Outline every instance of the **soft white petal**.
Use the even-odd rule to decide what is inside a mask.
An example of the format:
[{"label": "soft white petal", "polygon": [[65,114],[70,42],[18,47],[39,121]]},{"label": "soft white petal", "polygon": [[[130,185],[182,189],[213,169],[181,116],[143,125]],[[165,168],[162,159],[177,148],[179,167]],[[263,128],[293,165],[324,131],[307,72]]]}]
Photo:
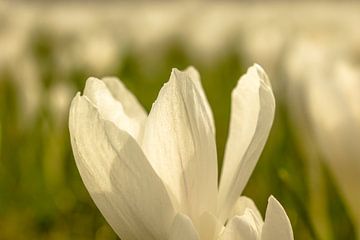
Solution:
[{"label": "soft white petal", "polygon": [[171,74],[169,82],[165,84],[161,90],[157,99],[153,106],[146,122],[143,138],[143,142],[142,147],[153,167],[172,193],[174,201],[178,207],[178,210],[188,215],[193,219],[200,216],[205,211],[216,212],[217,180],[217,162],[215,138],[212,128],[211,118],[208,114],[202,97],[191,79],[191,76],[185,72],[174,69]]},{"label": "soft white petal", "polygon": [[209,103],[208,102],[205,92],[202,86],[201,81],[200,75],[199,73],[194,67],[190,66],[184,71],[189,74],[191,79],[194,83],[201,97],[208,115],[211,121],[211,122],[214,134],[215,132],[215,126],[213,114]]},{"label": "soft white petal", "polygon": [[199,240],[200,238],[190,218],[184,214],[178,213],[174,219],[174,220],[172,224],[169,240]]},{"label": "soft white petal", "polygon": [[260,238],[261,230],[261,225],[259,225],[256,221],[256,217],[252,211],[251,209],[246,209],[243,215],[232,218],[227,225],[221,237],[221,240],[256,240]]},{"label": "soft white petal", "polygon": [[131,92],[127,90],[125,86],[117,78],[105,78],[101,80],[94,78],[89,78],[86,83],[84,93],[98,109],[104,119],[112,121],[117,127],[127,132],[136,139],[140,138],[142,133],[142,129],[147,116],[145,111]]},{"label": "soft white petal", "polygon": [[242,192],[254,168],[263,149],[271,128],[274,116],[275,104],[274,98],[268,78],[262,68],[257,65],[253,65],[239,81],[232,93],[232,99],[230,128],[224,158],[224,165],[221,178],[219,193],[219,209],[220,219],[224,221],[228,218],[231,211],[237,199]]},{"label": "soft white petal", "polygon": [[204,212],[200,217],[195,224],[200,236],[200,239],[210,240],[214,240],[218,238],[219,233],[223,230],[223,226],[213,214],[208,212]]},{"label": "soft white petal", "polygon": [[255,204],[253,200],[245,196],[240,196],[236,202],[234,206],[230,215],[230,219],[231,218],[238,215],[242,215],[244,214],[246,209],[248,208],[251,209],[254,214],[255,218],[256,216],[256,221],[261,222],[262,224],[263,220],[261,214]]},{"label": "soft white petal", "polygon": [[119,129],[111,122],[103,119],[103,117],[86,96],[82,97],[78,94],[73,100],[70,111],[69,124],[72,147],[78,169],[86,187],[97,206],[118,235],[123,239],[151,239],[155,240],[164,239],[168,236],[172,219],[175,215],[171,202],[164,185],[150,165],[136,141],[127,133]]},{"label": "soft white petal", "polygon": [[282,240],[293,240],[293,233],[290,221],[284,209],[280,203],[272,196],[268,200],[267,210],[266,211],[265,221],[262,229],[261,240],[275,240],[273,239]]},{"label": "soft white petal", "polygon": [[108,89],[109,89],[114,98],[122,104],[127,114],[131,117],[133,117],[139,121],[143,121],[147,118],[147,113],[143,107],[139,102],[137,99],[126,87],[118,78],[114,77],[106,77],[101,79],[106,85]]}]

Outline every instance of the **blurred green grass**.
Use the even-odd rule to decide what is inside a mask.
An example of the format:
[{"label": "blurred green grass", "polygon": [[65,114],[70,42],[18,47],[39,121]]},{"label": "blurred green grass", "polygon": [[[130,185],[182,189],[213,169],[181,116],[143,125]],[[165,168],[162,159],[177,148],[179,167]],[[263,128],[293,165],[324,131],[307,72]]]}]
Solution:
[{"label": "blurred green grass", "polygon": [[[19,89],[19,84],[15,84],[14,73],[10,68],[2,70],[0,80],[0,233],[0,239],[118,239],[105,221],[92,201],[83,184],[76,167],[71,150],[66,116],[59,122],[49,103],[52,97],[48,89],[62,81],[67,85],[74,86],[74,93],[83,89],[87,77],[93,75],[92,70],[75,65],[69,69],[64,78],[59,79],[55,48],[59,43],[45,32],[35,33],[29,47],[33,60],[40,71],[40,79],[43,90],[40,105],[31,120],[25,115]],[[241,56],[231,45],[215,60],[208,62],[202,61],[188,53],[185,46],[175,40],[167,43],[160,55],[142,54],[130,47],[121,55],[113,70],[102,74],[118,76],[137,97],[144,106],[149,111],[163,83],[168,80],[171,68],[175,67],[183,69],[190,65],[195,66],[201,74],[202,82],[215,117],[219,165],[220,170],[227,136],[230,108],[230,100],[231,92],[239,78],[247,69]],[[296,127],[291,123],[285,102],[278,98],[275,122],[268,143],[246,188],[244,194],[253,198],[260,210],[264,215],[268,196],[273,194],[282,204],[290,217],[296,239],[321,239],[317,230],[316,223],[311,218],[312,214],[309,197],[311,184],[305,155],[296,135]],[[330,234],[327,239],[355,239],[354,229],[330,174],[321,163],[321,170],[324,180],[327,203],[325,207],[330,225]]]}]

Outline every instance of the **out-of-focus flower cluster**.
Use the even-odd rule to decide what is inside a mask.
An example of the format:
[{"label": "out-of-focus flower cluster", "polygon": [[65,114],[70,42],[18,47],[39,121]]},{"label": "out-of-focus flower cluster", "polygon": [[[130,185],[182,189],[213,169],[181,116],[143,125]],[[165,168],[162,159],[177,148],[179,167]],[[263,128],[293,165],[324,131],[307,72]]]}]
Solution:
[{"label": "out-of-focus flower cluster", "polygon": [[[44,192],[54,197],[54,205],[65,214],[69,212],[79,214],[85,209],[75,203],[79,196],[76,189],[81,188],[82,199],[89,199],[79,182],[69,189],[66,179],[74,175],[78,178],[75,168],[66,161],[71,157],[69,144],[66,140],[68,107],[76,89],[81,89],[87,76],[123,76],[135,94],[144,94],[144,106],[149,107],[154,98],[149,89],[157,90],[171,67],[184,67],[190,65],[209,70],[209,76],[204,75],[204,87],[209,93],[209,101],[220,109],[215,117],[220,145],[226,135],[227,110],[222,107],[229,104],[229,100],[222,100],[228,93],[217,93],[222,89],[233,89],[235,77],[226,78],[230,75],[239,76],[244,67],[256,62],[264,67],[272,80],[280,111],[275,119],[275,143],[285,147],[288,136],[294,136],[293,142],[301,152],[298,157],[304,160],[304,170],[309,187],[308,198],[309,222],[320,237],[327,239],[332,234],[328,223],[330,203],[321,189],[326,188],[323,178],[334,177],[335,185],[339,191],[355,229],[360,230],[360,184],[356,180],[360,172],[360,154],[358,144],[360,137],[360,53],[359,3],[340,4],[334,3],[298,3],[294,5],[283,3],[260,5],[229,3],[220,4],[210,3],[176,3],[166,4],[154,3],[134,4],[126,3],[118,4],[112,3],[83,5],[79,4],[33,5],[0,3],[0,93],[1,115],[0,134],[1,151],[0,174],[0,200],[0,230],[6,227],[11,237],[11,228],[1,222],[17,222],[13,216],[7,214],[5,204],[9,203],[11,187],[17,188],[19,182],[30,182],[33,176],[26,173],[37,168],[37,159],[42,158],[41,169],[43,173],[34,183],[39,189],[45,181],[47,189],[59,189]],[[45,217],[39,217],[39,230],[51,228],[52,221],[51,210],[44,210],[45,206],[38,206]],[[289,217],[293,221],[295,236],[299,236],[296,221],[306,217],[298,215],[290,208]],[[289,119],[289,135],[284,134],[276,124],[285,124],[281,119]],[[283,165],[285,171],[279,173],[282,179],[297,178],[286,174],[287,167]],[[62,239],[61,226],[53,239]],[[44,194],[43,190],[28,195],[34,197]],[[285,157],[269,152],[268,157]],[[19,172],[18,179],[11,177],[13,172]],[[6,143],[20,146],[5,148]],[[164,77],[157,80],[147,75]],[[100,227],[97,236],[104,236]],[[19,187],[18,200],[23,190]],[[33,217],[31,211],[24,216]],[[306,228],[307,220],[300,227]],[[35,143],[42,147],[35,149]]]},{"label": "out-of-focus flower cluster", "polygon": [[[54,74],[58,80],[67,79],[74,69],[85,71],[93,75],[112,74],[115,68],[121,67],[122,59],[129,51],[160,61],[170,44],[175,42],[183,47],[187,54],[201,61],[215,62],[221,54],[227,54],[230,50],[241,56],[248,65],[257,61],[275,76],[282,71],[291,72],[288,78],[298,78],[301,63],[292,62],[306,58],[319,57],[316,52],[306,49],[306,43],[320,44],[324,52],[333,52],[333,57],[360,58],[360,30],[357,26],[359,16],[355,4],[342,5],[302,4],[296,6],[297,12],[292,11],[293,6],[282,4],[274,4],[270,6],[239,5],[234,3],[220,4],[189,4],[185,5],[175,4],[146,4],[142,5],[120,4],[113,6],[109,4],[100,5],[95,4],[84,7],[80,5],[27,5],[1,3],[0,10],[1,21],[0,42],[2,49],[0,56],[0,72],[10,71],[21,90],[26,110],[30,112],[39,104],[42,91],[39,81],[44,70],[36,63],[34,54],[44,54],[51,58],[43,61],[51,61],[56,70]],[[325,64],[329,59],[320,60],[314,64]],[[297,54],[306,56],[298,58]]]}]

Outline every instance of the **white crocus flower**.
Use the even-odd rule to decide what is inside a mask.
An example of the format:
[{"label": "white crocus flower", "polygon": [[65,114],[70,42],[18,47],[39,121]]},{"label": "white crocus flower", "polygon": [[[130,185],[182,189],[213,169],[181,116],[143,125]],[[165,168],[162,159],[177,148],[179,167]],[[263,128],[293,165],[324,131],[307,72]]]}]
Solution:
[{"label": "white crocus flower", "polygon": [[338,60],[332,64],[328,71],[322,72],[315,76],[310,76],[305,86],[308,93],[308,104],[309,118],[312,129],[314,129],[314,136],[324,159],[332,172],[349,209],[350,216],[353,218],[356,229],[360,235],[360,191],[359,193],[360,185],[359,181],[355,181],[358,177],[360,173],[360,150],[358,142],[360,138],[360,110],[359,106],[360,98],[360,73],[359,69],[346,60]]},{"label": "white crocus flower", "polygon": [[83,95],[77,94],[72,103],[70,114],[70,130],[72,146],[78,168],[85,184],[97,206],[118,235],[125,240],[168,240],[208,240],[219,239],[223,240],[250,239],[293,239],[292,229],[288,218],[282,206],[274,197],[270,197],[264,221],[251,199],[240,196],[254,168],[268,136],[273,121],[275,104],[271,87],[266,75],[260,66],[254,65],[240,80],[232,94],[232,111],[229,137],[226,149],[222,178],[219,189],[217,182],[218,171],[215,138],[215,128],[212,113],[201,85],[199,74],[193,67],[182,72],[176,69],[172,71],[169,82],[164,85],[148,116],[136,99],[119,80],[112,78],[97,79],[88,78]]}]

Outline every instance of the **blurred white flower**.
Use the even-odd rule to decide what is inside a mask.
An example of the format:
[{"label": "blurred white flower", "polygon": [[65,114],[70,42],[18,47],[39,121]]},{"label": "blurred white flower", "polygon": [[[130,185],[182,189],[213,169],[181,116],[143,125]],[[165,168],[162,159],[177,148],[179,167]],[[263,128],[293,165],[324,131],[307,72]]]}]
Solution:
[{"label": "blurred white flower", "polygon": [[265,144],[273,121],[275,105],[273,94],[265,72],[258,65],[254,65],[239,81],[232,93],[232,109],[229,135],[226,150],[222,175],[219,188],[217,182],[218,173],[214,122],[212,113],[201,84],[199,73],[193,68],[189,68],[185,71],[173,70],[169,82],[164,85],[159,94],[148,115],[132,94],[116,78],[105,78],[101,80],[88,78],[83,95],[77,94],[71,105],[69,125],[73,151],[77,165],[83,180],[95,203],[117,234],[123,239],[168,239],[172,240],[193,239],[211,240],[216,239],[228,240],[245,239],[293,239],[292,229],[288,218],[282,206],[274,197],[270,197],[264,222],[253,201],[248,198],[240,196],[253,170]]},{"label": "blurred white flower", "polygon": [[57,123],[60,124],[64,124],[65,121],[64,116],[67,116],[67,111],[69,107],[74,91],[74,88],[71,83],[67,83],[63,81],[57,81],[56,83],[49,88],[48,98],[51,114],[54,118]]},{"label": "blurred white flower", "polygon": [[358,139],[360,139],[360,70],[350,63],[347,56],[349,49],[345,46],[340,45],[333,39],[313,35],[306,38],[300,38],[291,46],[290,51],[286,59],[286,70],[289,110],[299,131],[299,135],[304,145],[304,149],[309,153],[308,166],[311,182],[311,198],[318,198],[314,203],[312,217],[315,225],[320,225],[318,231],[323,231],[327,215],[321,218],[321,211],[326,214],[324,210],[326,204],[324,188],[319,179],[321,175],[321,165],[316,163],[320,157],[332,172],[348,207],[349,213],[356,225],[358,232],[360,228],[360,184],[355,180],[360,173],[360,152],[358,146]]},{"label": "blurred white flower", "polygon": [[[159,54],[164,46],[169,42],[171,38],[176,36],[179,31],[179,26],[183,25],[183,24],[188,12],[188,8],[184,5],[179,6],[176,3],[171,5],[151,4],[141,8],[130,8],[124,13],[130,16],[127,18],[132,20],[128,22],[128,32],[125,34],[130,36],[131,42],[137,51],[143,52],[147,50],[154,50],[154,46],[156,46],[156,54]],[[137,18],[132,18],[135,14]]]},{"label": "blurred white flower", "polygon": [[[265,21],[261,21],[257,23],[253,23],[253,21],[249,22],[253,24],[244,25],[242,33],[243,36],[238,47],[241,55],[242,53],[246,62],[252,62],[256,60],[265,68],[272,70],[268,73],[270,77],[275,75],[278,68],[278,64],[281,59],[284,47],[289,35],[289,23],[285,24],[284,21],[274,24],[274,20],[268,22],[268,24],[264,24]],[[278,82],[272,83],[275,88],[274,84],[279,84]]]},{"label": "blurred white flower", "polygon": [[[13,72],[13,76],[16,89],[19,95],[20,104],[19,113],[23,121],[22,124],[24,126],[29,126],[33,123],[36,118],[41,106],[41,102],[43,98],[44,89],[41,83],[40,72],[39,68],[35,60],[31,56],[24,55],[24,57],[17,60],[17,63],[12,66]],[[17,70],[19,65],[21,65],[21,71]]]},{"label": "blurred white flower", "polygon": [[[239,29],[242,24],[241,19],[241,10],[233,6],[225,4],[218,4],[216,8],[194,4],[184,20],[187,23],[185,28],[182,28],[182,37],[185,41],[185,45],[190,55],[195,58],[199,58],[201,61],[210,62],[218,59],[222,54],[226,54],[229,49],[229,46],[238,41],[239,33]],[[198,13],[201,8],[202,15],[199,15]]]},{"label": "blurred white flower", "polygon": [[353,66],[348,62],[340,60],[329,67],[328,71],[311,80],[307,87],[309,96],[308,105],[310,120],[318,145],[340,188],[346,200],[350,210],[350,214],[357,222],[357,229],[360,230],[360,183],[356,180],[360,174],[360,150],[358,143],[360,136],[360,70]]},{"label": "blurred white flower", "polygon": [[79,39],[77,43],[74,47],[73,55],[74,63],[81,64],[89,71],[95,74],[100,74],[106,72],[108,72],[114,68],[114,65],[116,65],[118,56],[117,55],[119,52],[116,40],[109,34],[103,33],[105,34],[88,34]]}]

